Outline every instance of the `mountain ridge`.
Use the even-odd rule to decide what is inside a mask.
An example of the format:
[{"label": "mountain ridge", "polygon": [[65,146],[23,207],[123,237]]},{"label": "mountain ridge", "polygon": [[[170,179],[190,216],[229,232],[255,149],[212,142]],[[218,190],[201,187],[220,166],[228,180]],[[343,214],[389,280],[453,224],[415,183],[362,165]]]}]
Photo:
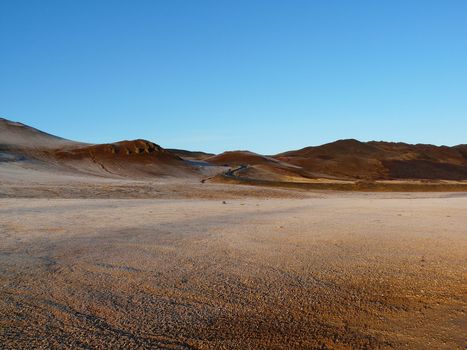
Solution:
[{"label": "mountain ridge", "polygon": [[383,180],[467,180],[467,143],[454,146],[439,146],[428,144],[410,144],[402,142],[374,141],[364,142],[354,139],[343,139],[317,146],[310,146],[269,156],[245,150],[237,151],[228,151],[215,155],[209,153],[176,149],[166,149],[151,141],[140,139],[101,144],[89,144],[65,139],[26,125],[0,118],[0,162],[30,159],[71,167],[75,171],[81,171],[80,166],[92,172],[93,164],[98,164],[99,173],[103,168],[110,174],[128,177],[137,176],[191,176],[196,173],[202,174],[206,168],[216,166],[219,170],[239,167],[234,176],[279,181],[306,181],[315,179],[356,180],[376,181]]}]

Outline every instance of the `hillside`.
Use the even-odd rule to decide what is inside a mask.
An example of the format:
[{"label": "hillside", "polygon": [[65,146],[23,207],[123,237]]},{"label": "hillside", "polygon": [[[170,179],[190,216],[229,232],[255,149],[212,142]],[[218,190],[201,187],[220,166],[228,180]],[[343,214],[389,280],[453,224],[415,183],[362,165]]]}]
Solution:
[{"label": "hillside", "polygon": [[190,177],[194,175],[213,176],[230,168],[234,172],[226,172],[231,177],[254,179],[263,181],[300,182],[321,179],[333,181],[418,180],[436,181],[441,180],[467,180],[467,145],[459,145],[454,147],[377,141],[363,142],[354,139],[340,140],[319,146],[307,147],[270,156],[266,156],[248,151],[229,151],[216,155],[207,153],[176,149],[168,150],[152,142],[142,139],[104,144],[87,144],[58,137],[20,123],[0,118],[0,161],[3,169],[16,166],[31,170],[53,171],[58,170],[75,174],[85,174],[103,177],[116,177],[135,178],[161,176],[178,177]]},{"label": "hillside", "polygon": [[467,147],[463,145],[453,147],[418,144],[414,145],[403,143],[379,142],[362,142],[355,140],[340,140],[325,145],[313,147],[307,147],[299,150],[286,152],[273,156],[278,160],[299,166],[308,171],[324,177],[339,177],[345,179],[383,180],[398,179],[467,180]]},{"label": "hillside", "polygon": [[149,141],[143,140],[122,141],[108,144],[86,144],[65,139],[49,134],[20,123],[10,121],[2,118],[0,122],[0,161],[3,165],[0,171],[13,168],[17,169],[22,168],[26,171],[40,170],[42,172],[78,174],[85,175],[93,175],[103,177],[125,177],[136,178],[158,176],[188,177],[194,175],[196,171],[190,164],[178,156]]}]

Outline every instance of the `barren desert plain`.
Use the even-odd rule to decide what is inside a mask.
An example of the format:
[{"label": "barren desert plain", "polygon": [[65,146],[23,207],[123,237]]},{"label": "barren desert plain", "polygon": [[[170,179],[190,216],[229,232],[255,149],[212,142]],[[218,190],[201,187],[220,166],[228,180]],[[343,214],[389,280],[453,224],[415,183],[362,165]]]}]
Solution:
[{"label": "barren desert plain", "polygon": [[[467,196],[462,178],[462,154],[450,159],[458,165],[428,165],[456,173],[457,179],[382,179],[380,183],[439,185],[432,191],[421,192],[417,186],[406,191],[338,191],[314,188],[271,186],[234,183],[237,171],[264,178],[271,173],[281,182],[301,175],[301,182],[326,183],[355,183],[355,178],[313,177],[313,170],[299,168],[282,157],[254,157],[268,166],[211,163],[198,159],[184,159],[145,140],[100,146],[70,143],[19,124],[2,120],[0,157],[0,345],[1,349],[464,349],[466,332]],[[321,164],[319,169],[337,169],[336,165]],[[370,174],[385,174],[382,167]]]}]

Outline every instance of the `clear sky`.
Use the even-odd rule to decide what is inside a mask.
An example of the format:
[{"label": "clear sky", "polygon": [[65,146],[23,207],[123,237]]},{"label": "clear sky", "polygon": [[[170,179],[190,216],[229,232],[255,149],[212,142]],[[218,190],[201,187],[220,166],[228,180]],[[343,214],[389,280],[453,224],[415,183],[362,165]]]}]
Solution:
[{"label": "clear sky", "polygon": [[146,138],[163,146],[215,152],[244,148],[267,154],[348,138],[442,144],[467,143],[467,0],[388,0],[384,1],[270,0],[184,0],[107,0],[0,0],[0,116],[25,123],[66,138],[96,143],[138,138]]}]

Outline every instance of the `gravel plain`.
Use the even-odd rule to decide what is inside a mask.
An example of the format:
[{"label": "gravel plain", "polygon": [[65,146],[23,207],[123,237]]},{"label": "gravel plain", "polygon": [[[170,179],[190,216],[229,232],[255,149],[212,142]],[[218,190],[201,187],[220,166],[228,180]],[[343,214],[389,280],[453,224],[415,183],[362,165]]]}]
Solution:
[{"label": "gravel plain", "polygon": [[41,191],[37,198],[0,198],[0,348],[5,349],[464,349],[466,329],[467,193],[359,193],[276,191],[238,186],[236,192],[226,185],[210,185],[214,195],[197,198],[181,198],[167,193],[159,198],[78,198],[44,197]]}]

